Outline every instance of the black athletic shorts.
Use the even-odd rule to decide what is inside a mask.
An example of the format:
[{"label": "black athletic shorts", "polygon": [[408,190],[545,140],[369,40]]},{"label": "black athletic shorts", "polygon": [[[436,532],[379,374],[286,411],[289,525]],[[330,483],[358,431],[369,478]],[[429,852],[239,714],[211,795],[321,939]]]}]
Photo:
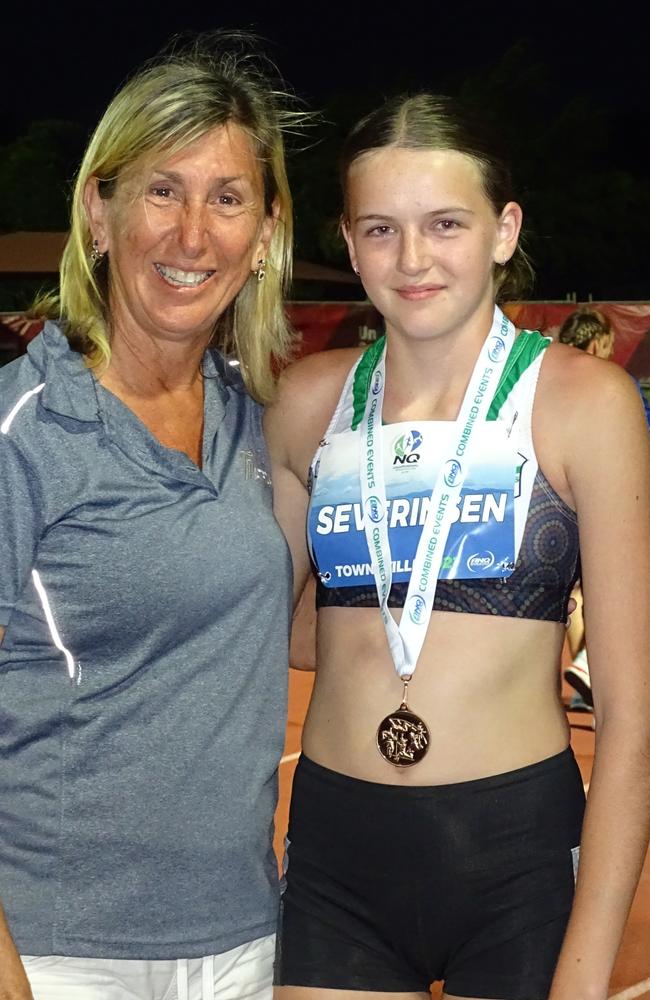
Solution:
[{"label": "black athletic shorts", "polygon": [[584,809],[584,790],[578,768],[570,748],[555,756],[502,775],[434,787],[391,786],[354,779],[327,769],[301,756],[294,779],[288,841],[288,861],[276,966],[276,984],[351,990],[428,992],[431,982],[443,979],[448,994],[509,1000],[546,1000],[573,899],[575,871]]}]

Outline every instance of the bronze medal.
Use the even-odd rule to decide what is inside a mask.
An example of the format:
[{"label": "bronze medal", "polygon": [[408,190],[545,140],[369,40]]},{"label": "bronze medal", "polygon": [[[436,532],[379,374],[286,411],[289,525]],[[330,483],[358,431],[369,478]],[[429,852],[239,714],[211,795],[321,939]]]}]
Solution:
[{"label": "bronze medal", "polygon": [[409,709],[406,700],[409,678],[405,678],[403,699],[398,709],[384,718],[379,725],[376,736],[377,747],[384,760],[397,767],[408,767],[417,763],[427,754],[430,736],[428,728],[424,721]]}]

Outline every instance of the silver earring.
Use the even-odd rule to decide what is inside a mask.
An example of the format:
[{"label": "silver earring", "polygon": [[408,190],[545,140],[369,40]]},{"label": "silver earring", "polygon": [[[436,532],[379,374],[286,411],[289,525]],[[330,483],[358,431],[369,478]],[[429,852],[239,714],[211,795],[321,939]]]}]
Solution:
[{"label": "silver earring", "polygon": [[98,264],[105,256],[105,252],[99,251],[99,243],[98,239],[94,239],[92,244],[92,248],[89,255],[90,261],[93,266]]},{"label": "silver earring", "polygon": [[258,284],[264,280],[266,273],[265,267],[266,267],[266,258],[260,258],[257,263],[258,265],[257,272],[256,270]]},{"label": "silver earring", "polygon": [[358,276],[360,276],[360,272],[358,268],[354,267],[353,269],[355,274]]}]

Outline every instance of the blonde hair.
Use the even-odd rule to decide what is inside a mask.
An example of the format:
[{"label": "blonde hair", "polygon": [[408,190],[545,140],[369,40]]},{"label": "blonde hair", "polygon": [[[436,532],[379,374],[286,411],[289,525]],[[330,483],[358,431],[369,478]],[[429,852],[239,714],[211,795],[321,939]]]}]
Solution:
[{"label": "blonde hair", "polygon": [[249,135],[263,175],[265,215],[277,214],[277,221],[267,253],[264,281],[258,282],[254,273],[215,324],[212,343],[238,360],[247,389],[258,401],[267,402],[274,396],[274,367],[288,358],[293,341],[282,303],[291,277],[293,225],[291,196],[285,167],[283,133],[296,126],[308,116],[292,107],[292,99],[274,83],[275,69],[254,49],[255,37],[243,33],[215,33],[196,37],[189,45],[169,49],[136,73],[115,95],[92,135],[75,181],[70,232],[60,265],[60,294],[41,301],[36,310],[42,315],[58,315],[71,344],[94,366],[107,363],[111,356],[109,299],[110,261],[107,256],[94,267],[90,260],[92,238],[83,198],[88,179],[98,177],[100,197],[111,198],[119,175],[142,158],[175,152],[217,127],[233,122]]},{"label": "blonde hair", "polygon": [[[344,213],[347,218],[347,176],[352,163],[366,152],[389,146],[412,149],[448,150],[462,153],[470,157],[479,167],[484,192],[498,217],[508,201],[514,200],[510,173],[504,159],[496,149],[494,137],[488,135],[483,123],[475,120],[450,97],[425,93],[412,96],[400,95],[389,100],[356,124],[345,141],[340,158],[340,177],[344,199]],[[520,241],[511,259],[504,264],[495,264],[493,270],[496,302],[503,302],[524,297],[534,281],[534,272],[530,261],[522,247]]]},{"label": "blonde hair", "polygon": [[569,315],[564,321],[558,333],[558,340],[562,343],[570,345],[585,351],[596,338],[607,336],[611,336],[613,342],[613,331],[609,319],[601,312],[595,309],[585,308],[580,308]]}]

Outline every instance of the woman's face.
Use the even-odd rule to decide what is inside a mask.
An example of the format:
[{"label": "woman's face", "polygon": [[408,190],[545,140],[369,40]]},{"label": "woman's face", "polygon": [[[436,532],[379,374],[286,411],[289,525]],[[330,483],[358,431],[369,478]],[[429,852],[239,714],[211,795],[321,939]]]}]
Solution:
[{"label": "woman's face", "polygon": [[454,332],[478,317],[483,325],[493,308],[493,264],[509,259],[515,250],[521,222],[521,209],[513,202],[508,203],[498,218],[484,193],[479,168],[469,156],[453,151],[415,150],[391,146],[365,153],[351,165],[348,177],[348,220],[343,227],[353,266],[358,269],[369,298],[385,318],[388,330],[419,339]]},{"label": "woman's face", "polygon": [[99,251],[108,251],[111,325],[113,335],[142,335],[173,342],[208,341],[216,320],[231,303],[266,252],[274,226],[274,219],[265,215],[262,174],[248,135],[236,125],[229,124],[216,128],[179,151],[152,163],[137,163],[119,177],[113,197],[101,200],[94,177],[86,189],[86,207]]}]

